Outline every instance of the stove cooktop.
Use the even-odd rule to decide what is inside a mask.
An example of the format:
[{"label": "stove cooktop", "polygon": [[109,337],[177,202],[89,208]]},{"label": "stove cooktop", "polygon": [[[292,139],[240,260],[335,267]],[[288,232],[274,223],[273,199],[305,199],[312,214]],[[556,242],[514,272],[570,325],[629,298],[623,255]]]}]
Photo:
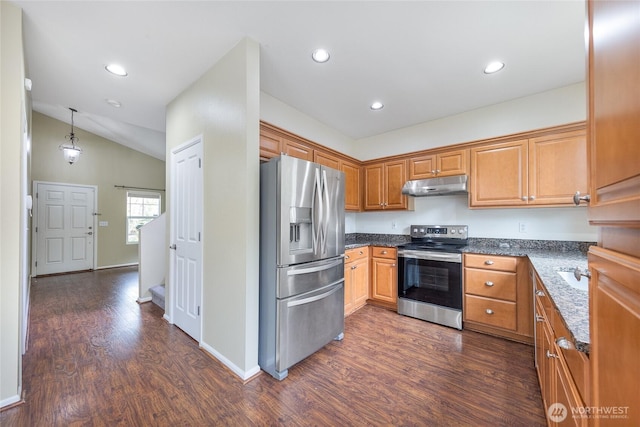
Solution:
[{"label": "stove cooktop", "polygon": [[399,248],[411,250],[424,250],[460,253],[460,249],[468,244],[468,226],[464,225],[411,225],[410,232],[412,242],[399,246]]}]

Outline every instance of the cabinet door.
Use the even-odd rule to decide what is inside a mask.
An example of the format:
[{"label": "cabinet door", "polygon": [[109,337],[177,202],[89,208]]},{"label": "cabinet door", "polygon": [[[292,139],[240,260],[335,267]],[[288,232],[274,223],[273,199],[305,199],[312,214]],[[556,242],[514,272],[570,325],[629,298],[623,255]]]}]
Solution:
[{"label": "cabinet door", "polygon": [[[640,119],[640,97],[637,89],[640,85],[640,3],[636,1],[589,1],[589,26],[590,32],[588,69],[590,144],[591,201],[589,205],[589,216],[591,220],[623,223],[640,220]],[[612,25],[613,21],[625,25]]]},{"label": "cabinet door", "polygon": [[528,175],[527,170],[528,140],[520,140],[511,142],[488,145],[471,149],[471,196],[470,203],[471,207],[495,206],[517,206],[526,205],[528,201]]},{"label": "cabinet door", "polygon": [[384,209],[406,209],[408,204],[407,201],[407,196],[402,194],[402,188],[407,180],[406,163],[403,159],[402,161],[388,162],[385,165],[385,194]]},{"label": "cabinet door", "polygon": [[547,364],[545,350],[545,323],[548,323],[544,315],[544,310],[541,304],[536,297],[535,306],[535,362],[543,400],[546,409],[547,397],[545,393],[547,390],[547,373],[546,368]]},{"label": "cabinet door", "polygon": [[360,178],[360,167],[355,164],[343,161],[340,169],[345,173],[345,209],[349,211],[360,211],[362,204]]},{"label": "cabinet door", "polygon": [[327,167],[332,168],[337,170],[341,170],[341,163],[340,159],[328,153],[322,152],[315,149],[313,156],[313,161]]},{"label": "cabinet door", "polygon": [[[628,419],[618,420],[621,426],[640,426],[640,408],[637,403],[640,392],[640,358],[640,259],[597,247],[591,247],[588,257],[591,274],[590,293],[590,336],[591,340],[590,353],[592,396],[589,406],[602,407],[628,407]],[[607,420],[596,419],[594,425],[607,425]]]},{"label": "cabinet door", "polygon": [[573,196],[577,190],[582,194],[588,193],[587,180],[587,158],[586,131],[575,131],[529,139],[529,204],[547,205],[551,204],[562,205],[573,205]]},{"label": "cabinet door", "polygon": [[291,140],[283,137],[282,144],[282,150],[285,154],[301,159],[309,161],[313,161],[313,149],[310,147],[296,141]]},{"label": "cabinet door", "polygon": [[397,271],[396,260],[373,258],[372,261],[371,299],[383,302],[391,303],[395,305],[397,301]]},{"label": "cabinet door", "polygon": [[468,170],[468,156],[469,150],[456,150],[436,155],[437,159],[436,170],[437,176],[450,176],[467,174]]},{"label": "cabinet door", "polygon": [[428,155],[426,156],[422,156],[410,159],[409,162],[409,179],[413,180],[431,178],[435,176],[436,164],[436,157],[433,155]]},{"label": "cabinet door", "polygon": [[353,273],[353,292],[354,310],[364,305],[369,297],[369,257],[359,260],[353,263],[354,264]]},{"label": "cabinet door", "polygon": [[384,195],[383,189],[384,187],[384,163],[366,166],[364,169],[365,179],[365,191],[364,210],[379,210],[383,209]]},{"label": "cabinet door", "polygon": [[260,159],[265,161],[275,157],[279,156],[281,152],[281,140],[280,136],[275,133],[271,132],[267,129],[261,128],[260,133]]},{"label": "cabinet door", "polygon": [[350,314],[354,311],[354,294],[353,289],[354,283],[353,262],[349,262],[344,264],[345,271],[344,274],[344,315],[346,316]]}]

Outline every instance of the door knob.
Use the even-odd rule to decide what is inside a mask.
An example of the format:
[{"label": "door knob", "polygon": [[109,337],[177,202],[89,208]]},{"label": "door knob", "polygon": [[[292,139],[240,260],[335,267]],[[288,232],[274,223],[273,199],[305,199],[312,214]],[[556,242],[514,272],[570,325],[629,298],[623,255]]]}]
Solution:
[{"label": "door knob", "polygon": [[91,232],[86,233],[89,235],[90,235],[94,234]]},{"label": "door knob", "polygon": [[177,245],[175,244],[173,244],[169,246],[169,249],[176,250],[177,250]]}]

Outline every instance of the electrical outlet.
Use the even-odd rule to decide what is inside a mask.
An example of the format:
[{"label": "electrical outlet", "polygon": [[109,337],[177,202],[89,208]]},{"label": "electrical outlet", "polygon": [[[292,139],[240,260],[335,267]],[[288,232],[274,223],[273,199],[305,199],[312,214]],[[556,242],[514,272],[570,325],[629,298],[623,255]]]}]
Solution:
[{"label": "electrical outlet", "polygon": [[528,229],[528,224],[525,222],[520,222],[519,225],[519,232],[522,233],[527,233]]},{"label": "electrical outlet", "polygon": [[109,225],[108,221],[100,221],[99,224],[100,227],[107,227]]},{"label": "electrical outlet", "polygon": [[392,229],[396,229],[397,227],[397,223],[396,221],[392,221],[391,226]]}]

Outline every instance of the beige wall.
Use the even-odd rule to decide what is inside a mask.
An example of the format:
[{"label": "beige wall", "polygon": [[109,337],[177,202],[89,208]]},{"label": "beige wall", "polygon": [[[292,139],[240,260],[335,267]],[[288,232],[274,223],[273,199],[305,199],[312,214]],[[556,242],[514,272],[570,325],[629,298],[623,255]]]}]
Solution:
[{"label": "beige wall", "polygon": [[[245,38],[212,68],[167,106],[167,187],[171,181],[170,161],[173,149],[202,134],[203,143],[203,182],[204,201],[202,313],[202,335],[200,345],[228,366],[241,377],[246,378],[258,372],[258,327],[259,149],[259,45]],[[171,279],[167,273],[169,292],[170,296]],[[170,207],[172,197],[169,191],[168,198]],[[167,223],[171,223],[170,211]]]},{"label": "beige wall", "polygon": [[[108,227],[97,227],[97,268],[122,265],[138,262],[138,245],[126,245],[126,190],[115,188],[114,185],[120,185],[159,189],[165,189],[165,162],[85,131],[75,128],[76,136],[80,138],[78,145],[83,149],[83,153],[75,164],[71,165],[65,162],[62,153],[58,148],[70,130],[70,125],[44,115],[34,112],[32,120],[33,135],[32,139],[32,180],[73,184],[94,185],[98,187],[98,221],[108,221]],[[165,192],[160,192],[162,196],[164,212]]]},{"label": "beige wall", "polygon": [[27,193],[24,184],[26,172],[26,143],[23,139],[26,122],[27,97],[24,88],[24,59],[22,33],[22,14],[20,9],[2,0],[0,4],[0,195],[0,407],[17,402],[21,394],[21,357],[20,334],[22,322],[21,285],[24,281],[21,275],[21,267],[25,261],[25,243],[24,234],[27,226],[24,205],[24,197]]}]

